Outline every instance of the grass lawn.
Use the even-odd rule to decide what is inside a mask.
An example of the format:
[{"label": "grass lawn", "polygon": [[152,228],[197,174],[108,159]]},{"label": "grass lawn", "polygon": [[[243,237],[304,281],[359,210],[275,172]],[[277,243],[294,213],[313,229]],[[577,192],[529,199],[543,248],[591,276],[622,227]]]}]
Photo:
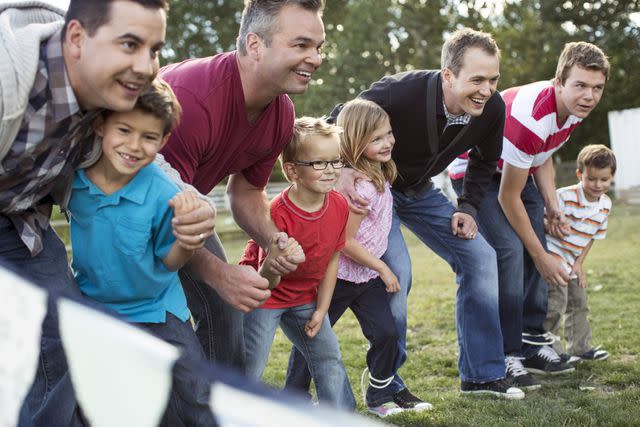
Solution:
[{"label": "grass lawn", "polygon": [[[387,418],[388,422],[403,426],[442,425],[523,426],[563,426],[640,425],[640,366],[637,361],[640,348],[640,264],[640,206],[614,205],[607,239],[595,243],[585,265],[588,272],[591,323],[595,344],[600,344],[611,353],[609,360],[602,362],[582,362],[574,373],[554,378],[541,378],[544,388],[527,393],[525,400],[509,402],[486,397],[462,397],[459,392],[454,310],[455,290],[454,276],[447,265],[423,245],[410,232],[405,233],[412,257],[414,282],[409,301],[408,360],[400,372],[413,392],[434,405],[433,411],[419,414],[402,414]],[[360,376],[365,364],[366,342],[354,317],[348,312],[335,327],[360,412],[364,410],[360,387]],[[279,331],[263,381],[278,386],[283,385],[289,348],[287,339]],[[225,242],[230,260],[237,261],[244,242]]]},{"label": "grass lawn", "polygon": [[[486,397],[462,397],[459,392],[454,310],[455,290],[454,276],[447,265],[423,245],[410,233],[405,233],[412,257],[414,282],[409,301],[408,360],[400,372],[413,392],[434,405],[433,411],[419,414],[406,413],[387,418],[388,422],[402,426],[456,425],[477,426],[625,426],[640,425],[640,365],[637,360],[640,349],[640,284],[640,206],[627,206],[618,204],[613,207],[607,238],[594,244],[585,264],[588,274],[593,344],[600,344],[611,353],[609,360],[602,362],[585,362],[579,365],[576,372],[555,378],[542,378],[544,388],[527,393],[525,400],[509,402]],[[360,412],[364,411],[360,387],[360,376],[365,364],[366,342],[353,315],[349,311],[335,327]],[[290,347],[286,339],[279,331],[263,380],[276,386],[282,386]],[[237,262],[246,241],[235,233],[222,235],[230,262]],[[222,234],[226,228],[234,229],[228,216],[220,214],[217,228]]]}]

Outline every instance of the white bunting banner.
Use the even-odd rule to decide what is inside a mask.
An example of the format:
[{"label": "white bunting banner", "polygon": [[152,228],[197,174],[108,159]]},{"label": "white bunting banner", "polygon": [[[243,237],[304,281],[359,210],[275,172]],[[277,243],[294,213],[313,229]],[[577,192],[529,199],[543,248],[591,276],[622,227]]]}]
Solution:
[{"label": "white bunting banner", "polygon": [[47,312],[47,296],[45,292],[16,275],[0,267],[0,427],[11,427],[17,425],[20,408],[34,380],[38,364],[39,356],[42,322]]},{"label": "white bunting banner", "polygon": [[243,391],[222,383],[216,383],[211,387],[210,405],[220,427],[253,427],[257,426],[266,427],[331,427],[338,426],[361,427],[381,427],[385,425],[356,414],[320,407],[305,407],[301,405],[286,401],[280,402]]},{"label": "white bunting banner", "polygon": [[60,299],[58,303],[60,322],[60,331],[76,396],[91,425],[95,427],[127,426],[148,427],[157,426],[165,410],[169,397],[172,379],[171,368],[180,354],[177,348],[126,323],[69,300]]}]

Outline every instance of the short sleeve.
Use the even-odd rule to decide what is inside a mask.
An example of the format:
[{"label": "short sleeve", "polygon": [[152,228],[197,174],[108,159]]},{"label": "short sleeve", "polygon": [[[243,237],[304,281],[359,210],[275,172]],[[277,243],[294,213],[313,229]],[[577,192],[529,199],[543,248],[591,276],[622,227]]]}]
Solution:
[{"label": "short sleeve", "polygon": [[253,267],[256,270],[258,270],[264,258],[261,254],[262,251],[258,244],[253,240],[249,240],[244,250],[241,258],[239,262],[240,265],[245,265]]}]

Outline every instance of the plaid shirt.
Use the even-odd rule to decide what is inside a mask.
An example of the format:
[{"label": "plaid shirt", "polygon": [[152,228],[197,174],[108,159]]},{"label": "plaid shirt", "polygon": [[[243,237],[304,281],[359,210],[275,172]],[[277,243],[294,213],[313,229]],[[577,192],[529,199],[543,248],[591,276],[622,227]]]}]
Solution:
[{"label": "plaid shirt", "polygon": [[12,146],[0,164],[0,213],[8,217],[14,225],[22,240],[34,256],[42,250],[42,233],[49,225],[52,201],[49,196],[53,188],[60,183],[61,177],[70,177],[83,158],[83,144],[79,144],[79,131],[84,135],[88,132],[88,124],[95,114],[82,115],[66,72],[62,51],[61,32],[57,31],[48,41],[41,43],[38,68],[27,106],[20,129]]},{"label": "plaid shirt", "polygon": [[469,124],[471,117],[467,112],[461,115],[454,115],[450,113],[447,109],[443,98],[443,105],[445,116],[447,120],[447,124],[446,124],[445,128],[452,125],[465,125]]}]

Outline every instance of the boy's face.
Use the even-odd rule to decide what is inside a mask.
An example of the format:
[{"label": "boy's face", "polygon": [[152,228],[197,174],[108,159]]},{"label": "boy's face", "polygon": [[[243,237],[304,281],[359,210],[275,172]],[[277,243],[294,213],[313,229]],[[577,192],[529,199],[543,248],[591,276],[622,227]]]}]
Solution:
[{"label": "boy's face", "polygon": [[264,79],[264,85],[275,95],[286,94],[301,94],[307,90],[312,75],[322,62],[320,50],[324,42],[324,26],[320,15],[316,12],[307,10],[297,5],[289,5],[282,8],[278,15],[278,30],[272,34],[270,46],[266,46],[261,39],[260,57],[261,73]]},{"label": "boy's face", "polygon": [[164,122],[153,115],[136,109],[125,113],[114,112],[109,115],[106,120],[96,126],[95,130],[98,135],[102,137],[102,147],[103,153],[99,162],[109,175],[127,182],[133,178],[141,169],[153,161],[157,153],[167,141],[169,135],[163,135]]},{"label": "boy's face", "polygon": [[[325,170],[317,170],[309,165],[295,165],[291,163],[287,163],[288,167],[288,174],[298,187],[311,193],[320,194],[325,194],[331,191],[334,187],[342,169],[336,169],[329,163]],[[330,136],[312,136],[303,146],[295,160],[304,162],[340,160],[339,137],[336,133]]]},{"label": "boy's face", "polygon": [[116,111],[128,111],[132,110],[139,95],[155,76],[158,70],[158,52],[164,43],[166,24],[166,12],[159,8],[146,8],[139,4],[128,0],[118,0],[111,3],[109,21],[97,29],[92,37],[77,20],[70,21],[65,40],[65,51],[72,57],[69,61],[65,58],[71,84],[80,106],[86,110],[104,108]]},{"label": "boy's face", "polygon": [[499,57],[488,53],[479,47],[471,47],[466,49],[463,58],[462,66],[457,76],[450,69],[446,68],[442,72],[443,82],[443,88],[447,109],[451,114],[458,115],[466,113],[473,117],[481,116],[486,103],[496,90],[499,77]]},{"label": "boy's face", "polygon": [[565,118],[569,115],[573,115],[581,119],[586,118],[599,102],[603,94],[606,80],[604,73],[600,71],[590,70],[585,69],[575,64],[570,70],[567,78],[564,84],[555,81],[556,95],[556,101],[558,109],[558,113],[561,118]]},{"label": "boy's face", "polygon": [[576,173],[578,178],[582,183],[585,195],[588,201],[593,202],[599,200],[600,196],[608,192],[613,181],[613,175],[610,168],[585,167],[583,171],[577,170]]}]

